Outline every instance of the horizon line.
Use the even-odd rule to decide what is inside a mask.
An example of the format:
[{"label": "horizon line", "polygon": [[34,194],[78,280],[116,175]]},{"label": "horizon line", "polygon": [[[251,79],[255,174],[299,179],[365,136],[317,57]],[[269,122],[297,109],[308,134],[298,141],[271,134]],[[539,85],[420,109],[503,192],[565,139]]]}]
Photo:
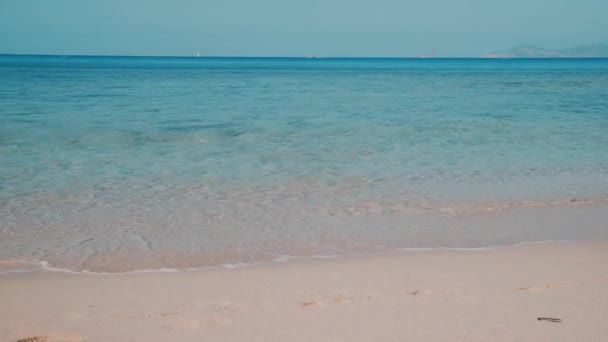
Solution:
[{"label": "horizon line", "polygon": [[229,55],[224,56],[220,55],[203,55],[199,56],[195,55],[145,55],[95,54],[54,54],[14,53],[0,53],[0,56],[44,57],[107,57],[130,58],[185,58],[200,59],[209,58],[260,59],[499,59],[589,59],[606,59],[608,56],[594,57],[504,57],[482,56],[459,56],[405,56],[401,57],[395,56],[316,56],[312,55],[308,56],[266,56],[244,55],[241,56]]},{"label": "horizon line", "polygon": [[481,56],[440,56],[442,57],[434,56],[371,56],[327,56],[307,55],[303,56],[255,55],[203,55],[197,56],[196,54],[190,55],[139,55],[135,54],[131,55],[127,54],[66,54],[44,53],[0,53],[0,56],[44,56],[67,57],[135,57],[168,58],[283,58],[306,59],[338,58],[343,59],[350,58],[354,59],[361,58],[373,58],[396,59],[423,59],[456,58],[460,58],[464,59],[469,58],[488,58]]}]

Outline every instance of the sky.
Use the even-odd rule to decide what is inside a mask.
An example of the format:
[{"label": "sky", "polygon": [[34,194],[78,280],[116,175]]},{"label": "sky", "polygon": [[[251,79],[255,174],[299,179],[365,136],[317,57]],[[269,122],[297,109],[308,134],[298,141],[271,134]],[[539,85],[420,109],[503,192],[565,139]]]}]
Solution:
[{"label": "sky", "polygon": [[192,56],[199,52],[204,56],[371,56],[406,57],[434,55],[444,57],[476,57],[492,51],[507,49],[520,44],[530,44],[550,48],[560,48],[597,43],[608,43],[608,0],[343,0],[66,0],[0,0],[0,53],[27,54],[148,55]]}]

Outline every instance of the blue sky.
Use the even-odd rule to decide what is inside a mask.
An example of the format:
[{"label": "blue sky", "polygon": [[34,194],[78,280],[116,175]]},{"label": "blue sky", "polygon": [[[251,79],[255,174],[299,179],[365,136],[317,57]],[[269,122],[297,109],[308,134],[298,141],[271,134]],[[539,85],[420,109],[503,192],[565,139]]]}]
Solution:
[{"label": "blue sky", "polygon": [[204,55],[241,56],[409,56],[429,55],[434,49],[439,56],[479,56],[490,51],[506,49],[518,44],[532,44],[552,48],[608,42],[608,0],[366,0],[213,0],[0,0],[0,53],[147,55],[194,55],[198,50]]}]

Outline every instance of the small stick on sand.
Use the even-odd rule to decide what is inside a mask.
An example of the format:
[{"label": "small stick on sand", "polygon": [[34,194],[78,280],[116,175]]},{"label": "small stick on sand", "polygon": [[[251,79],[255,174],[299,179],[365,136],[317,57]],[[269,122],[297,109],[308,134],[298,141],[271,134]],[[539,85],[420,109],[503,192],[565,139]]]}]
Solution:
[{"label": "small stick on sand", "polygon": [[558,318],[542,317],[538,317],[537,320],[542,321],[547,321],[555,323],[562,323],[562,319]]}]

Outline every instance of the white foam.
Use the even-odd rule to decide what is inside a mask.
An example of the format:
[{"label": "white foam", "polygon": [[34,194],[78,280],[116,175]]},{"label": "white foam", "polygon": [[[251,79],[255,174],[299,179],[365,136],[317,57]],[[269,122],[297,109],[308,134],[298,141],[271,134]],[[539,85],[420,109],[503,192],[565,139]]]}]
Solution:
[{"label": "white foam", "polygon": [[116,275],[133,274],[156,273],[169,273],[186,272],[216,269],[225,269],[230,270],[247,267],[266,265],[276,263],[285,263],[294,260],[306,260],[356,257],[398,253],[425,253],[437,251],[485,252],[494,250],[531,245],[547,244],[566,243],[578,242],[576,240],[544,240],[540,241],[526,241],[508,245],[501,245],[477,247],[405,247],[373,252],[360,252],[340,254],[324,254],[297,256],[285,254],[279,255],[274,259],[267,261],[229,263],[215,266],[209,266],[178,268],[170,268],[144,269],[120,272],[102,272],[86,270],[77,271],[65,268],[52,266],[49,262],[43,260],[29,265],[37,265],[38,267],[15,269],[0,271],[0,275],[7,274],[38,272],[55,272],[79,275]]}]

